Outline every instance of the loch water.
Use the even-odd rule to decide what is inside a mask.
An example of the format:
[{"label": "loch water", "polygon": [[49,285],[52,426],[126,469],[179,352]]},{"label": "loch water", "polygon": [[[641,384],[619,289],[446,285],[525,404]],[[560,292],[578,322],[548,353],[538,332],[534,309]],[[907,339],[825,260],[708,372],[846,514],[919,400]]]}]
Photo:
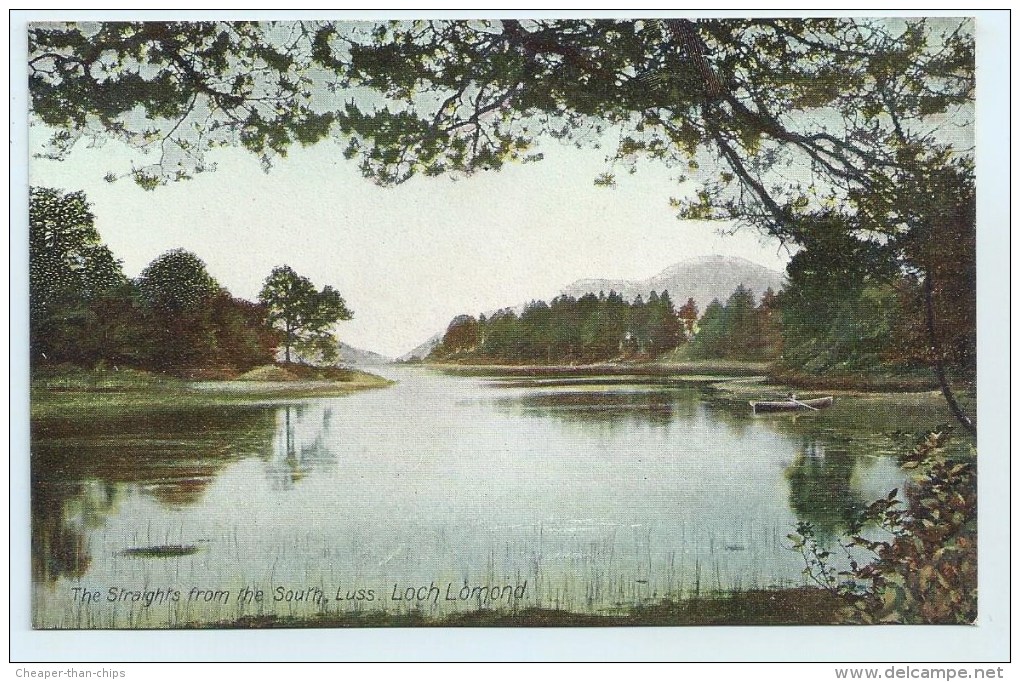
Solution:
[{"label": "loch water", "polygon": [[671,597],[805,584],[803,560],[786,539],[800,521],[811,522],[820,538],[837,538],[852,511],[904,484],[906,474],[896,463],[905,433],[946,421],[940,402],[930,395],[840,397],[828,411],[754,417],[749,407],[713,401],[705,385],[717,379],[626,375],[449,375],[427,367],[372,368],[398,383],[386,388],[279,404],[127,411],[32,422],[32,618],[36,628],[159,628],[263,618],[382,611],[440,616],[456,611],[542,607],[589,613],[616,613]]}]

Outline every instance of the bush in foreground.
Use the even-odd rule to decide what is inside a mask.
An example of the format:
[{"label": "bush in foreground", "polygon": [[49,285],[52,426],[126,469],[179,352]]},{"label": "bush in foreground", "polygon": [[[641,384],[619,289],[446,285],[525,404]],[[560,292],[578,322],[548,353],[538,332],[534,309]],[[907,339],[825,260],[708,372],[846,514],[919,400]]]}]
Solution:
[{"label": "bush in foreground", "polygon": [[[969,624],[977,618],[977,524],[976,467],[974,458],[960,460],[947,456],[945,447],[949,439],[949,427],[943,427],[926,435],[904,458],[903,467],[918,471],[914,481],[905,489],[906,509],[897,498],[897,490],[868,506],[857,518],[839,548],[846,554],[849,570],[837,570],[830,558],[832,553],[819,542],[810,524],[802,523],[790,538],[806,560],[805,574],[844,603],[846,621],[866,623],[894,623]],[[865,537],[864,528],[874,525],[881,529],[886,539]],[[874,560],[863,565],[856,559],[862,551],[873,554]]]}]

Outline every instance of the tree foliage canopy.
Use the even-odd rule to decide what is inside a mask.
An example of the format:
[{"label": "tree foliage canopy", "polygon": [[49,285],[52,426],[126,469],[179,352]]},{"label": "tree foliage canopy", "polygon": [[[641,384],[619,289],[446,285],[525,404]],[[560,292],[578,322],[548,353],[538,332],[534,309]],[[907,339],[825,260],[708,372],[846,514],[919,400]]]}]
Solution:
[{"label": "tree foliage canopy", "polygon": [[56,189],[32,187],[30,193],[29,239],[30,255],[30,283],[33,300],[41,306],[74,301],[83,302],[94,298],[107,289],[125,281],[120,264],[102,242],[94,224],[94,217],[83,192],[65,193]]},{"label": "tree foliage canopy", "polygon": [[34,187],[30,191],[30,348],[34,363],[70,363],[86,366],[109,364],[186,374],[198,370],[243,370],[272,361],[276,337],[265,321],[265,312],[260,306],[235,298],[217,285],[198,256],[179,248],[160,255],[144,269],[138,280],[129,281],[95,228],[92,212],[84,193]]},{"label": "tree foliage canopy", "polygon": [[558,296],[550,303],[540,300],[529,303],[519,315],[513,309],[501,309],[488,317],[481,315],[478,320],[469,315],[459,315],[451,321],[443,338],[430,357],[442,360],[482,360],[488,362],[554,362],[558,363],[595,362],[618,358],[648,358],[658,356],[677,347],[684,339],[682,322],[667,292],[651,293],[647,302],[640,295],[631,303],[614,291],[608,293],[589,293],[579,298],[566,295]]},{"label": "tree foliage canopy", "polygon": [[205,151],[219,145],[242,145],[269,163],[293,144],[311,144],[330,137],[345,141],[347,155],[359,158],[364,173],[382,183],[398,183],[416,174],[466,173],[528,158],[535,141],[542,137],[567,138],[580,145],[601,145],[607,125],[621,126],[614,158],[625,167],[643,157],[681,166],[696,175],[703,189],[680,202],[686,214],[704,217],[738,217],[777,232],[793,217],[836,201],[895,192],[902,168],[967,151],[967,135],[955,147],[944,131],[956,124],[968,125],[973,96],[973,30],[970,20],[833,18],[781,19],[557,20],[346,22],[36,24],[30,30],[30,86],[35,116],[58,129],[52,152],[62,154],[81,136],[115,137],[135,146],[161,150],[159,163],[135,170],[136,180],[152,185],[206,170]]},{"label": "tree foliage canopy", "polygon": [[30,191],[29,212],[29,276],[31,348],[33,357],[56,357],[74,343],[66,333],[68,328],[83,325],[90,304],[112,289],[127,282],[120,264],[102,242],[94,224],[94,216],[83,192],[66,193],[52,188],[33,187]]},{"label": "tree foliage canopy", "polygon": [[542,157],[535,144],[542,138],[565,139],[579,146],[611,146],[607,173],[596,181],[612,185],[617,170],[630,170],[643,159],[667,164],[690,176],[673,200],[681,217],[736,220],[798,244],[817,215],[837,212],[857,238],[887,244],[890,257],[915,268],[924,264],[908,242],[932,230],[925,206],[940,178],[953,172],[965,183],[973,170],[974,23],[967,19],[782,18],[778,19],[522,20],[359,22],[304,22],[37,24],[30,28],[30,88],[34,116],[57,129],[50,153],[64,155],[80,137],[114,138],[160,153],[157,163],[132,169],[135,179],[148,188],[207,169],[206,153],[215,146],[240,145],[259,155],[267,166],[294,145],[336,139],[369,177],[382,184],[400,183],[417,174],[463,174]]},{"label": "tree foliage canopy", "polygon": [[769,288],[763,295],[759,305],[753,291],[739,284],[724,305],[716,299],[707,306],[704,314],[698,323],[698,331],[691,344],[690,355],[695,358],[716,358],[746,360],[776,360],[781,346],[781,325],[775,308],[776,296]]},{"label": "tree foliage canopy", "polygon": [[204,262],[196,255],[184,249],[174,249],[159,256],[143,270],[138,280],[138,284],[143,301],[150,307],[168,313],[177,313],[196,310],[220,291],[220,286],[209,273]]},{"label": "tree foliage canopy", "polygon": [[267,308],[269,323],[282,332],[287,362],[291,362],[291,348],[307,353],[319,353],[325,361],[335,359],[337,353],[336,340],[332,333],[332,328],[338,321],[351,319],[354,313],[347,308],[345,301],[335,289],[328,285],[319,291],[308,278],[298,275],[290,266],[281,266],[274,269],[265,281],[258,300]]}]

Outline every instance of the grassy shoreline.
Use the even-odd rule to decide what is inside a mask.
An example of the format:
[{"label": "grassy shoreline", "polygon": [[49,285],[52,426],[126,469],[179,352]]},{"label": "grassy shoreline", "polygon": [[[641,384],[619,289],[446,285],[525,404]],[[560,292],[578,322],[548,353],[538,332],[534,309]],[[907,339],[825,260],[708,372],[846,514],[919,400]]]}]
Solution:
[{"label": "grassy shoreline", "polygon": [[426,367],[454,373],[475,374],[497,373],[524,376],[542,376],[565,373],[584,375],[708,375],[712,374],[744,376],[765,375],[767,367],[766,363],[722,360],[699,360],[678,362],[608,362],[579,365],[559,364],[522,364],[518,365],[494,363],[490,364],[485,363],[427,362],[420,365]]},{"label": "grassy shoreline", "polygon": [[184,629],[286,629],[399,627],[599,627],[779,625],[822,625],[841,624],[840,611],[845,603],[821,588],[805,587],[750,590],[676,600],[667,600],[614,614],[593,614],[546,608],[530,607],[517,610],[484,609],[432,618],[423,612],[391,613],[380,611],[367,611],[304,617],[275,616],[245,616],[233,620],[185,624]]},{"label": "grassy shoreline", "polygon": [[[872,372],[814,375],[760,361],[661,359],[653,361],[614,361],[579,365],[561,364],[512,364],[469,362],[424,362],[422,366],[456,374],[481,375],[497,373],[524,377],[533,376],[538,377],[561,374],[591,375],[706,376],[718,375],[719,382],[733,378],[741,382],[754,381],[761,391],[782,394],[793,388],[827,393],[926,393],[940,391],[934,374],[923,371],[881,374]],[[954,384],[962,394],[974,394],[973,383],[955,379]]]},{"label": "grassy shoreline", "polygon": [[91,370],[53,368],[33,374],[30,391],[32,418],[60,417],[70,412],[85,413],[109,410],[126,411],[238,405],[271,405],[309,398],[342,396],[354,391],[385,387],[395,383],[380,376],[359,370],[345,369],[325,374],[320,378],[301,378],[285,381],[255,381],[234,379],[210,381],[196,381],[132,370]]}]

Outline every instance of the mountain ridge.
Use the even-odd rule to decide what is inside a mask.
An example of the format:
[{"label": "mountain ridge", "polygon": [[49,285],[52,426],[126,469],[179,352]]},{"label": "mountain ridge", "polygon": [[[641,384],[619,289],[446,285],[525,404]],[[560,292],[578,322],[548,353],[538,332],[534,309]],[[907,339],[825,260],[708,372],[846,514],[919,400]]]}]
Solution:
[{"label": "mountain ridge", "polygon": [[339,342],[338,347],[340,361],[346,364],[358,366],[365,366],[389,364],[393,363],[393,359],[387,357],[375,352],[366,350],[352,346],[344,342]]},{"label": "mountain ridge", "polygon": [[411,350],[397,358],[397,362],[408,362],[417,360],[421,360],[428,356],[434,348],[440,344],[445,333],[445,330],[434,335]]},{"label": "mountain ridge", "polygon": [[586,294],[615,291],[631,302],[638,296],[647,297],[652,290],[658,293],[665,289],[678,307],[683,304],[692,297],[701,310],[715,299],[724,302],[740,284],[753,291],[758,298],[769,288],[778,291],[785,285],[785,275],[781,273],[743,258],[717,255],[703,257],[681,261],[644,280],[590,278],[578,279],[562,289],[560,294],[580,297]]}]

